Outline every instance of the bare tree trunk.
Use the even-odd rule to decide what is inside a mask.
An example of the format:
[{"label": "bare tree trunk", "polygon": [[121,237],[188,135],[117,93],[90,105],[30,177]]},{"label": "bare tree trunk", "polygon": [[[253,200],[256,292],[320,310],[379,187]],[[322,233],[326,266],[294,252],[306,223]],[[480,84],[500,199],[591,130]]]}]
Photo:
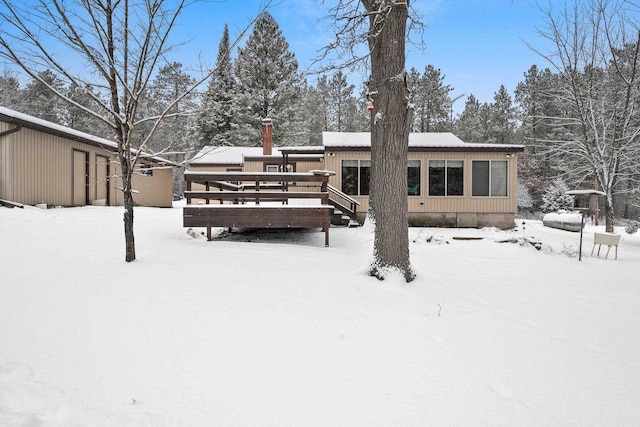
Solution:
[{"label": "bare tree trunk", "polygon": [[122,168],[123,183],[124,203],[125,212],[123,217],[125,238],[125,258],[126,262],[133,262],[136,258],[134,231],[134,202],[131,181],[132,174],[130,158],[127,153],[123,153],[120,157]]},{"label": "bare tree trunk", "polygon": [[362,1],[370,14],[370,43],[372,78],[369,86],[373,94],[375,110],[371,133],[372,157],[371,173],[372,189],[374,196],[373,212],[375,220],[374,261],[370,272],[373,276],[383,279],[385,269],[396,269],[401,272],[407,281],[413,280],[414,276],[410,266],[408,231],[407,200],[407,167],[408,139],[411,122],[411,112],[407,105],[408,93],[405,68],[405,47],[406,25],[408,17],[408,3],[389,2],[384,13],[379,1]]}]

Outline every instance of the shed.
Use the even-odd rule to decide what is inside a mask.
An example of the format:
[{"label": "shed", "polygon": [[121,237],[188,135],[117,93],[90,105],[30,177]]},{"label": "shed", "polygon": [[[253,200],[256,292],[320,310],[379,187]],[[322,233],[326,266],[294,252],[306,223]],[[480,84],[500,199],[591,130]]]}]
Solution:
[{"label": "shed", "polygon": [[[42,204],[57,206],[80,206],[92,204],[98,205],[123,206],[121,171],[117,155],[118,146],[116,142],[44,120],[0,106],[0,199],[31,205]],[[175,163],[156,156],[144,155],[136,167],[137,171],[132,180],[135,203],[143,206],[172,207],[172,174]]]},{"label": "shed", "polygon": [[571,190],[566,192],[566,194],[574,196],[574,208],[584,213],[585,215],[590,217],[595,225],[598,225],[600,213],[599,204],[599,198],[602,196],[606,196],[606,193],[595,189],[580,189],[576,190]]}]

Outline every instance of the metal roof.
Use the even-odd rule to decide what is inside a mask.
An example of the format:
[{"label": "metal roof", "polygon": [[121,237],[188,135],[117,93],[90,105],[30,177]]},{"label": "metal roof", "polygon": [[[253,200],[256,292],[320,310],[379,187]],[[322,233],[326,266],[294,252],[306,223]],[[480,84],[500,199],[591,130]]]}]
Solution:
[{"label": "metal roof", "polygon": [[[117,152],[118,146],[116,141],[106,139],[64,126],[22,113],[0,106],[0,121],[2,121],[20,126],[45,133],[50,134],[96,146],[100,146],[113,152]],[[177,166],[175,162],[150,154],[146,154],[141,158],[150,159],[162,163]],[[138,151],[132,149],[133,154]]]}]

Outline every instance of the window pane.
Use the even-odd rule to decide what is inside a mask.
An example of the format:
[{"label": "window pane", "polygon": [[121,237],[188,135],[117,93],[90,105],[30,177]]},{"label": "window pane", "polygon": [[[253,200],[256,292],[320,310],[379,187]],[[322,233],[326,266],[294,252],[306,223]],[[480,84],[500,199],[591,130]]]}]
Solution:
[{"label": "window pane", "polygon": [[507,196],[507,161],[491,161],[491,196]]},{"label": "window pane", "polygon": [[359,182],[360,186],[360,195],[369,195],[370,191],[370,170],[371,162],[368,160],[360,160],[360,178]]},{"label": "window pane", "polygon": [[464,176],[463,161],[447,161],[447,196],[462,196],[464,187]]},{"label": "window pane", "polygon": [[408,191],[408,195],[420,195],[420,167],[421,165],[419,160],[409,160],[408,163],[407,173]]},{"label": "window pane", "polygon": [[445,196],[445,161],[433,160],[429,162],[429,196]]},{"label": "window pane", "polygon": [[489,161],[472,161],[472,196],[489,196]]},{"label": "window pane", "polygon": [[358,185],[358,160],[342,160],[342,168],[341,172],[342,178],[342,186],[341,191],[349,195],[357,195]]}]

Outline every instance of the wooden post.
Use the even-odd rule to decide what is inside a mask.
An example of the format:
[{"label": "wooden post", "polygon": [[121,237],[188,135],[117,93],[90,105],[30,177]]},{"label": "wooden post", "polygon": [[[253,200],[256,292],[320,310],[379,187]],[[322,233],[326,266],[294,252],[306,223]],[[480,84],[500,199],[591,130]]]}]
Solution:
[{"label": "wooden post", "polygon": [[582,259],[582,251],[583,237],[583,233],[584,221],[585,211],[582,211],[581,220],[580,238],[579,243],[579,261],[583,260]]}]

